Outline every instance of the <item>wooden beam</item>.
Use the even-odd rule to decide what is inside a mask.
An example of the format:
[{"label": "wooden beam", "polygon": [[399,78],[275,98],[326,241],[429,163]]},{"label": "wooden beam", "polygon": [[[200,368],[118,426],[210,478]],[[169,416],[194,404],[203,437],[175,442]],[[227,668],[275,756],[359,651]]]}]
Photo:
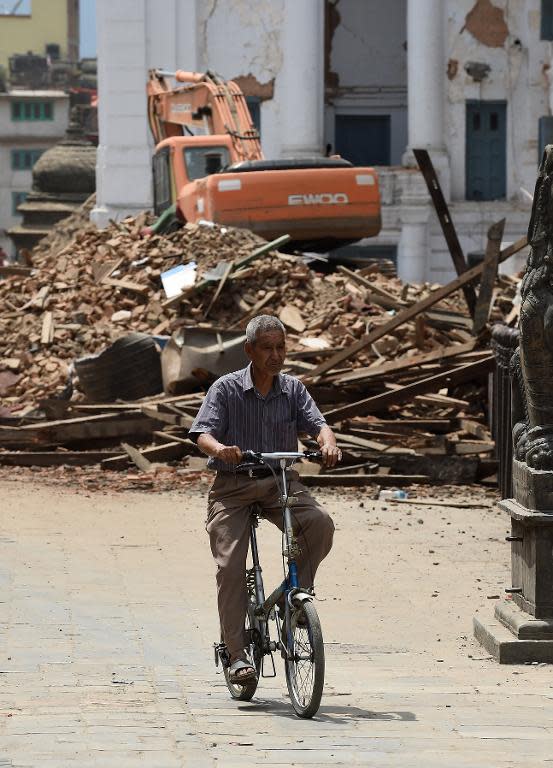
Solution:
[{"label": "wooden beam", "polygon": [[300,482],[308,486],[317,486],[321,487],[338,486],[355,486],[360,487],[369,485],[392,486],[402,486],[414,484],[421,484],[429,482],[429,476],[425,475],[400,475],[352,474],[341,474],[336,474],[300,475]]},{"label": "wooden beam", "polygon": [[399,309],[400,307],[405,306],[405,302],[399,300],[390,293],[364,277],[357,272],[353,271],[342,265],[337,266],[337,270],[347,276],[352,280],[366,288],[369,292],[374,294],[372,300],[377,304],[387,309]]},{"label": "wooden beam", "polygon": [[390,392],[385,392],[329,411],[324,414],[327,421],[333,423],[344,418],[361,415],[385,409],[392,405],[398,404],[424,393],[435,392],[443,387],[449,386],[463,382],[490,372],[495,364],[495,356],[491,354],[486,358],[474,363],[470,363],[418,381]]},{"label": "wooden beam", "polygon": [[195,447],[196,444],[188,438],[184,438],[173,434],[161,431],[154,431],[153,435],[162,439],[166,442],[177,442],[189,446],[190,448]]},{"label": "wooden beam", "polygon": [[0,277],[15,276],[28,276],[32,273],[33,269],[31,267],[20,265],[7,265],[5,266],[0,266]]},{"label": "wooden beam", "polygon": [[[459,277],[433,292],[423,299],[400,312],[388,321],[382,324],[353,344],[346,347],[322,363],[307,376],[304,381],[311,380],[336,367],[345,360],[350,358],[376,341],[410,320],[414,317],[466,285],[477,279],[483,271],[483,264],[479,264],[465,272]],[[524,248],[528,243],[527,238],[523,237],[508,247],[501,251],[498,261],[501,263],[511,256]]]},{"label": "wooden beam", "polygon": [[54,327],[53,312],[51,311],[44,312],[41,333],[41,345],[48,345],[52,343],[54,336]]},{"label": "wooden beam", "polygon": [[430,353],[408,356],[404,356],[394,360],[371,367],[360,368],[335,378],[334,383],[341,384],[379,377],[392,373],[402,372],[406,370],[433,362],[447,359],[471,352],[474,348],[477,340],[473,340],[465,344],[458,344],[440,348]]},{"label": "wooden beam", "polygon": [[394,419],[374,420],[367,422],[347,421],[343,427],[347,426],[348,431],[353,428],[357,430],[382,430],[386,432],[395,432],[399,434],[412,434],[413,430],[420,431],[426,431],[439,434],[446,434],[452,430],[452,420],[441,418],[434,419],[418,418],[403,418],[399,421]]},{"label": "wooden beam", "polygon": [[11,451],[7,452],[0,452],[0,465],[19,466],[61,466],[65,465],[74,466],[88,466],[97,464],[106,459],[120,455],[119,451]]},{"label": "wooden beam", "polygon": [[[186,447],[181,442],[174,441],[164,445],[147,448],[140,452],[141,456],[152,462],[161,462],[179,459],[186,454]],[[129,457],[127,453],[105,460],[101,462],[102,469],[110,469],[117,470],[126,469],[129,464]]]},{"label": "wooden beam", "polygon": [[[425,181],[432,200],[453,262],[458,276],[466,272],[468,268],[448,207],[442,192],[440,184],[428,151],[423,149],[414,149],[413,152]],[[462,287],[470,314],[474,318],[476,299],[474,288],[468,284]]]},{"label": "wooden beam", "polygon": [[152,464],[147,458],[143,456],[139,450],[122,441],[121,446],[130,459],[140,471],[147,473],[152,472]]},{"label": "wooden beam", "polygon": [[39,424],[30,424],[16,428],[0,426],[0,445],[24,446],[39,445],[70,444],[90,440],[128,437],[148,436],[161,424],[159,420],[146,417],[138,412],[102,414],[78,418],[44,422]]},{"label": "wooden beam", "polygon": [[143,297],[147,297],[151,290],[150,287],[136,283],[127,279],[120,279],[108,278],[103,281],[106,285],[133,293]]},{"label": "wooden beam", "polygon": [[[431,405],[441,405],[445,407],[450,407],[459,409],[468,408],[469,406],[469,401],[438,394],[421,394],[413,396],[414,401]],[[391,383],[387,383],[384,388],[386,389],[397,392],[402,390],[404,386],[408,386],[408,384],[402,385]],[[447,370],[455,370],[450,367],[445,370],[443,369],[439,372],[442,373],[447,372]],[[431,378],[430,376],[425,376],[426,379]],[[420,377],[417,381],[421,381]]]},{"label": "wooden beam", "polygon": [[234,267],[234,261],[230,261],[227,265],[209,305],[206,310],[204,314],[204,320],[207,318],[212,308],[216,302]]},{"label": "wooden beam", "polygon": [[494,285],[496,280],[501,242],[503,235],[506,220],[504,218],[489,228],[487,246],[479,292],[474,315],[473,332],[476,336],[485,328],[488,321],[490,312]]}]

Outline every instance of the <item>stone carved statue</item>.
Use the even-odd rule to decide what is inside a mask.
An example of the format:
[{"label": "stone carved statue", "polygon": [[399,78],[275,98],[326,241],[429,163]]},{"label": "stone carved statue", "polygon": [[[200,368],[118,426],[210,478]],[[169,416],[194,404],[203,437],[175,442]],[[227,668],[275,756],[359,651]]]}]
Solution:
[{"label": "stone carved statue", "polygon": [[532,213],[528,230],[528,239],[531,249],[522,285],[522,301],[520,315],[520,347],[513,357],[513,424],[514,458],[535,470],[553,470],[553,145],[548,145],[545,150],[536,183]]}]

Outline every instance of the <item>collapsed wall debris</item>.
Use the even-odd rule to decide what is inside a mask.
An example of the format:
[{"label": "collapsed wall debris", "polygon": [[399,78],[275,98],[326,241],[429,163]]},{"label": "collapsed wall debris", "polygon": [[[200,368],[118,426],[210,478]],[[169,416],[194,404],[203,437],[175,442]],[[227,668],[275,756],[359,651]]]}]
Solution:
[{"label": "collapsed wall debris", "polygon": [[[335,427],[344,455],[344,464],[331,473],[336,483],[397,485],[409,482],[442,481],[469,482],[494,472],[494,444],[489,434],[487,377],[492,368],[488,325],[495,321],[515,322],[517,279],[493,274],[483,323],[476,333],[461,288],[479,281],[486,264],[474,268],[447,286],[403,284],[398,278],[380,273],[376,264],[355,272],[341,266],[335,274],[318,274],[299,256],[281,253],[250,232],[204,224],[188,225],[167,234],[144,235],[148,214],[114,223],[101,232],[86,222],[86,208],[63,222],[34,249],[29,266],[5,268],[0,290],[0,464],[95,464],[118,470],[133,463],[148,472],[153,462],[181,459],[198,451],[185,435],[211,378],[199,375],[196,390],[185,394],[156,394],[137,401],[93,404],[71,383],[75,360],[100,352],[121,337],[135,331],[163,341],[191,327],[241,331],[251,317],[262,312],[278,315],[289,330],[286,370],[302,377]],[[189,270],[189,285],[175,295],[165,293],[161,274]],[[525,245],[521,240],[502,254],[501,260]],[[139,452],[136,445],[153,445]]]}]

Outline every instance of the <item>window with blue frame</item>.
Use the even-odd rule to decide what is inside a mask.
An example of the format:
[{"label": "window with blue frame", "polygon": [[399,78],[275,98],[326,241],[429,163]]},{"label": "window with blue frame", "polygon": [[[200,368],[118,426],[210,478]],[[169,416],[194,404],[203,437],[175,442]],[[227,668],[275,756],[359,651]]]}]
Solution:
[{"label": "window with blue frame", "polygon": [[553,40],[553,0],[541,0],[541,12],[540,39],[545,40]]},{"label": "window with blue frame", "polygon": [[54,119],[54,104],[50,101],[26,100],[11,101],[11,113],[12,121],[20,122],[23,121],[49,121]]},{"label": "window with blue frame", "polygon": [[12,170],[30,170],[41,156],[45,149],[13,149],[11,152],[11,166]]},{"label": "window with blue frame", "polygon": [[18,206],[22,204],[26,199],[28,195],[28,192],[20,191],[12,192],[12,215],[21,215],[19,211],[17,210]]}]

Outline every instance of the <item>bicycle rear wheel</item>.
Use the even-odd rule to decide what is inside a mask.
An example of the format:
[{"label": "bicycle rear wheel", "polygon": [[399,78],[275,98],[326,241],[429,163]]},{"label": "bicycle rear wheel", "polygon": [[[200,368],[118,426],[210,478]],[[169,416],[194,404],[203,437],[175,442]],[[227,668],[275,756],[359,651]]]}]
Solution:
[{"label": "bicycle rear wheel", "polygon": [[250,662],[251,660],[257,673],[257,678],[253,680],[249,680],[242,684],[232,682],[230,679],[229,667],[224,667],[224,674],[226,683],[229,691],[233,699],[244,701],[249,701],[254,695],[256,691],[261,670],[262,654],[262,639],[260,631],[259,622],[254,612],[255,604],[250,600],[248,604],[245,627],[246,631],[246,635],[249,639]]},{"label": "bicycle rear wheel", "polygon": [[285,660],[286,677],[288,689],[294,710],[299,717],[310,718],[314,716],[319,709],[324,685],[325,661],[323,638],[319,618],[315,607],[312,602],[306,601],[291,614],[291,627],[293,643],[293,657]]}]

